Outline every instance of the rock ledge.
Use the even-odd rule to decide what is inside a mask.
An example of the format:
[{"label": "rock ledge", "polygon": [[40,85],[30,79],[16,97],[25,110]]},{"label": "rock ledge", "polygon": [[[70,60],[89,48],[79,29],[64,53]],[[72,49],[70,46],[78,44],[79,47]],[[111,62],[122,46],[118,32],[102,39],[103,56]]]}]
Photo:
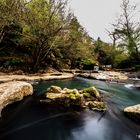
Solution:
[{"label": "rock ledge", "polygon": [[130,106],[125,108],[123,111],[125,114],[127,116],[131,119],[137,122],[140,122],[140,104],[132,106]]},{"label": "rock ledge", "polygon": [[2,110],[2,109],[7,106],[7,105],[15,102],[18,101],[22,100],[24,96],[31,95],[33,94],[33,88],[31,84],[25,82],[17,81],[12,81],[14,82],[9,82],[0,84],[0,115]]}]

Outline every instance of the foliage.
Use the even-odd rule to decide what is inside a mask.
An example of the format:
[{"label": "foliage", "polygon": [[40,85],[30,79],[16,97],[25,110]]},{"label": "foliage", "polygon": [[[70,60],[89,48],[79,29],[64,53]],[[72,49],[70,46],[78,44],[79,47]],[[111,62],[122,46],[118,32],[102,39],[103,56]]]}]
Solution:
[{"label": "foliage", "polygon": [[28,66],[28,71],[36,72],[47,67],[49,64],[57,69],[68,68],[82,68],[85,64],[89,65],[90,64],[94,64],[96,61],[92,53],[93,46],[92,42],[93,42],[84,29],[79,23],[76,17],[69,12],[67,6],[67,0],[33,0],[29,1],[23,0],[0,0],[0,10],[2,14],[0,16],[0,46],[1,62],[3,57],[7,57],[6,62],[10,61],[7,56],[12,57],[17,57],[22,58],[26,62],[26,66]]},{"label": "foliage", "polygon": [[104,65],[111,65],[116,68],[117,66],[118,68],[121,62],[126,60],[128,57],[123,51],[116,47],[111,44],[103,42],[99,37],[96,42],[95,40],[94,46],[95,44],[95,48],[94,51],[96,55],[98,61],[101,66]]},{"label": "foliage", "polygon": [[137,9],[137,5],[131,5],[130,1],[128,0],[123,0],[122,2],[121,9],[122,7],[122,12],[119,18],[118,17],[118,21],[114,24],[113,25],[114,30],[111,33],[110,31],[110,36],[113,38],[114,42],[119,42],[116,45],[118,44],[119,47],[124,50],[124,52],[128,54],[129,55],[129,59],[134,63],[134,62],[139,63],[140,57],[140,26],[139,22],[137,22],[136,18],[136,14],[138,13]]},{"label": "foliage", "polygon": [[[97,64],[104,65],[112,64],[112,66],[117,67],[121,67],[122,64],[127,62],[127,60],[133,60],[138,66],[138,62],[135,58],[139,58],[139,47],[138,45],[140,40],[139,32],[139,28],[138,23],[135,29],[132,23],[136,23],[128,19],[128,26],[120,26],[120,24],[114,25],[114,31],[112,32],[114,39],[121,39],[120,45],[113,44],[114,45],[103,42],[99,37],[96,42],[87,34],[86,30],[82,27],[77,19],[69,10],[67,6],[67,0],[0,0],[0,61],[1,67],[5,68],[12,67],[12,69],[21,69],[28,72],[37,72],[42,69],[46,69],[49,65],[57,69],[61,69],[65,68],[72,69],[76,68],[83,69],[93,69],[93,66]],[[123,52],[120,46],[127,46],[128,51]],[[123,18],[121,23],[125,25],[126,18]],[[130,15],[127,12],[127,6],[125,14],[125,9],[123,14]],[[130,5],[128,3],[126,6]],[[127,0],[124,0],[125,3]]]}]

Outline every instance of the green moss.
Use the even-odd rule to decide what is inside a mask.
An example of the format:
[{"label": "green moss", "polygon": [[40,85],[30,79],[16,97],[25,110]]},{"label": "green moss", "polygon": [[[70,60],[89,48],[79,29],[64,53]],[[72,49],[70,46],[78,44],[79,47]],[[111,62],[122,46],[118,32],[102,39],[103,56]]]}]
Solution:
[{"label": "green moss", "polygon": [[90,93],[83,93],[83,97],[87,98],[91,98],[91,97]]},{"label": "green moss", "polygon": [[82,90],[83,94],[85,93],[89,93],[91,96],[99,98],[97,97],[100,97],[100,95],[96,88],[95,87],[92,87],[88,88],[83,89],[83,92]]},{"label": "green moss", "polygon": [[66,94],[79,94],[79,93],[77,89],[70,89],[64,88],[66,89],[62,89],[64,90]]},{"label": "green moss", "polygon": [[104,102],[98,102],[97,107],[100,109],[105,109],[106,107]]},{"label": "green moss", "polygon": [[91,101],[88,103],[88,107],[92,109],[95,109],[104,110],[106,107],[104,102]]},{"label": "green moss", "polygon": [[56,86],[52,86],[48,88],[47,91],[49,93],[61,93],[61,89],[62,91],[61,87]]},{"label": "green moss", "polygon": [[75,99],[80,98],[80,94],[77,94],[71,93],[66,96],[71,99]]}]

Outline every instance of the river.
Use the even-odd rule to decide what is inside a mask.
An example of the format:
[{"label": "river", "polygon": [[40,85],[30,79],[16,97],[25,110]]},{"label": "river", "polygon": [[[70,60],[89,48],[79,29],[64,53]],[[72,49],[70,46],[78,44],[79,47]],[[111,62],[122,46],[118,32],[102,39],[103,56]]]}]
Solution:
[{"label": "river", "polygon": [[[43,81],[38,84],[34,86],[35,90],[34,93],[34,97],[30,96],[31,97],[26,97],[23,101],[12,104],[5,108],[2,113],[3,117],[0,120],[0,140],[29,140],[27,139],[34,140],[138,140],[140,132],[140,124],[135,123],[125,117],[121,110],[128,105],[132,105],[140,103],[140,90],[131,87],[131,86],[127,85],[112,83],[105,82],[96,80],[91,80],[77,77],[77,78],[69,80],[61,80]],[[43,104],[38,104],[34,101],[38,95],[42,94],[51,85],[57,85],[62,87],[82,89],[86,87],[92,86],[96,86],[103,94],[103,96],[107,105],[107,112],[96,112],[88,110],[77,112],[59,111],[57,108],[53,109],[47,108],[47,106]]]}]

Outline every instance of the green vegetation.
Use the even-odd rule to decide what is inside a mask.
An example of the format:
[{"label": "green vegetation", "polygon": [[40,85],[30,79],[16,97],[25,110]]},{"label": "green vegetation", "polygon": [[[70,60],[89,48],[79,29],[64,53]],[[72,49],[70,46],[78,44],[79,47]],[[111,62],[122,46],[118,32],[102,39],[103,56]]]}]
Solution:
[{"label": "green vegetation", "polygon": [[[87,97],[88,95],[87,93],[91,94],[89,95],[95,97],[97,98],[101,96],[100,95],[96,88],[94,87],[89,87],[91,88],[87,88],[83,89],[82,94],[83,92],[84,96],[86,95]],[[85,93],[86,94],[84,94],[84,93]]]},{"label": "green vegetation", "polygon": [[75,16],[67,10],[67,1],[63,0],[58,1],[56,0],[33,0],[29,1],[19,0],[0,0],[0,14],[1,12],[0,19],[0,59],[1,69],[16,70],[21,69],[28,72],[37,72],[42,69],[46,69],[49,65],[57,69],[68,68],[77,68],[81,67],[87,60],[89,64],[90,63],[95,63],[95,60],[93,56],[91,51],[94,46],[92,44],[92,39],[88,36],[86,32],[80,24]]},{"label": "green vegetation", "polygon": [[[123,0],[123,12],[124,17],[126,17],[124,21],[122,21],[122,25],[126,25],[121,27],[117,23],[114,29],[115,30],[109,33],[114,36],[113,44],[105,43],[99,37],[96,41],[91,38],[80,24],[77,19],[68,9],[67,0],[12,0],[0,0],[0,66],[0,71],[10,71],[21,70],[25,72],[35,73],[46,69],[51,66],[52,67],[59,70],[64,69],[93,69],[93,66],[97,64],[101,65],[111,65],[116,68],[127,68],[131,64],[137,69],[139,69],[139,37],[140,39],[139,32],[140,26],[137,24],[136,28],[133,28],[133,23],[128,18],[128,25],[125,24],[127,19],[129,8],[129,3],[124,3],[128,0]],[[116,42],[117,38],[118,40],[122,39],[121,43],[117,44]],[[119,46],[126,46],[125,51]]]},{"label": "green vegetation", "polygon": [[83,96],[86,98],[91,98],[91,97],[90,93],[83,93]]},{"label": "green vegetation", "polygon": [[78,94],[70,93],[70,94],[65,97],[67,97],[74,100],[75,99],[81,98],[80,94]]},{"label": "green vegetation", "polygon": [[99,37],[96,42],[95,40],[95,50],[94,50],[98,61],[100,65],[112,65],[112,67],[117,68],[119,68],[122,62],[128,59],[127,53],[126,55],[120,48],[119,50],[117,46],[112,46],[114,45],[103,42]]},{"label": "green vegetation", "polygon": [[[118,23],[117,21],[114,25],[113,23],[113,31],[109,32],[110,36],[112,37],[114,46],[118,48],[118,49],[123,51],[123,55],[124,53],[126,56],[126,58],[120,62],[121,65],[119,66],[128,67],[133,67],[137,69],[140,61],[140,24],[138,20],[137,21],[136,16],[137,12],[138,14],[137,5],[133,4],[133,6],[129,0],[122,0],[122,2],[121,9],[122,9],[120,17],[118,19]],[[123,56],[119,56],[121,57],[117,58],[118,60]]]}]

